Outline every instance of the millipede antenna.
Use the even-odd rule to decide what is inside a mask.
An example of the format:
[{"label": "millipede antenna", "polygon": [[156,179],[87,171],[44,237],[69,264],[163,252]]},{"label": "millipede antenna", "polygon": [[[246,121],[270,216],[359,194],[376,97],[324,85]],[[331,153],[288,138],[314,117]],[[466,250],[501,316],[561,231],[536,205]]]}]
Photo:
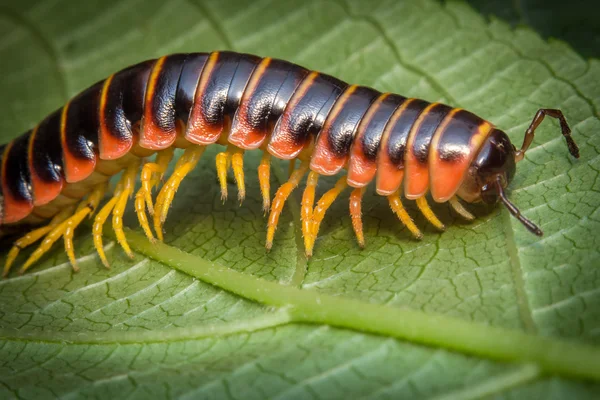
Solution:
[{"label": "millipede antenna", "polygon": [[501,183],[501,178],[499,174],[495,182],[496,187],[499,197],[502,202],[507,208],[510,213],[518,220],[531,232],[539,236],[543,236],[543,232],[538,226],[521,214],[520,210],[508,199],[505,193]]}]

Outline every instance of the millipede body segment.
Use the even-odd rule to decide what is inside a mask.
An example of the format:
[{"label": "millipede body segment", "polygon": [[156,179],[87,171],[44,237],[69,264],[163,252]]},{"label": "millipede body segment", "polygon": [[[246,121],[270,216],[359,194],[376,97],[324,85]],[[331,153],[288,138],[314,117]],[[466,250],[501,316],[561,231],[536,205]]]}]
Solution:
[{"label": "millipede body segment", "polygon": [[[110,216],[119,244],[131,255],[123,230],[122,217],[130,197],[135,194],[134,206],[141,226],[150,240],[162,239],[162,228],[175,193],[184,178],[198,163],[206,146],[215,143],[227,146],[215,159],[223,200],[227,197],[226,173],[231,167],[238,187],[238,196],[241,202],[245,195],[243,160],[244,150],[262,149],[263,153],[258,172],[265,213],[269,212],[266,247],[271,248],[280,213],[289,194],[308,176],[301,209],[302,226],[307,256],[311,255],[320,224],[329,206],[347,186],[354,188],[350,196],[351,221],[361,248],[364,244],[361,203],[366,186],[373,181],[378,195],[386,196],[393,211],[416,239],[423,236],[403,206],[400,196],[416,201],[418,208],[437,229],[445,229],[424,198],[428,192],[436,203],[448,202],[463,218],[473,218],[460,202],[500,202],[531,231],[541,236],[541,229],[525,218],[507,198],[504,191],[514,175],[516,163],[522,159],[533,138],[534,131],[546,115],[558,118],[572,156],[580,156],[561,111],[552,109],[539,109],[527,131],[522,148],[518,151],[503,131],[466,110],[349,84],[327,75],[281,60],[225,51],[209,53],[175,54],[133,65],[89,87],[23,135],[0,147],[0,225],[41,225],[16,241],[8,255],[4,270],[5,276],[21,249],[41,239],[41,244],[22,265],[21,272],[29,268],[62,236],[72,267],[77,268],[73,248],[73,231],[87,217],[94,215],[93,240],[102,260],[108,266],[102,244],[102,226]],[[271,198],[269,182],[271,156],[300,164]],[[348,171],[315,205],[315,189],[320,175],[334,175],[344,169]],[[109,177],[124,171],[110,199],[101,206]],[[185,148],[170,178],[162,180],[176,148]],[[135,180],[141,173],[141,187],[135,190]],[[152,190],[164,181],[154,200]],[[155,153],[157,157],[151,162],[144,160]]]}]

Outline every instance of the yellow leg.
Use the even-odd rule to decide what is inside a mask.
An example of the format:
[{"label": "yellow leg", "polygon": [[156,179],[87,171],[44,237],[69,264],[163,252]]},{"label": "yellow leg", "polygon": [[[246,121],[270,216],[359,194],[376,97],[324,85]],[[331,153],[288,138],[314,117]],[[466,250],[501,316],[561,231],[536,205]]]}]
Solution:
[{"label": "yellow leg", "polygon": [[[113,197],[106,203],[98,213],[95,218],[92,230],[93,238],[94,245],[103,264],[106,268],[110,268],[110,267],[103,248],[102,238],[102,234],[103,226],[106,220],[112,211],[117,201],[117,197]],[[119,184],[116,188],[119,189]],[[114,191],[117,193],[117,190]]]},{"label": "yellow leg", "polygon": [[308,257],[312,256],[313,247],[316,240],[321,223],[327,210],[343,190],[348,186],[346,177],[341,177],[336,183],[334,187],[324,194],[318,202],[313,212],[313,218],[309,242],[305,249]]},{"label": "yellow leg", "polygon": [[172,159],[174,154],[174,147],[168,148],[158,152],[156,158],[155,163],[147,163],[143,165],[141,176],[141,187],[138,193],[141,192],[144,194],[144,198],[150,214],[153,214],[153,205],[151,195],[152,188],[161,180],[168,167],[168,166]]},{"label": "yellow leg", "polygon": [[151,195],[152,188],[161,180],[173,157],[174,152],[174,148],[170,147],[157,153],[156,159],[156,163],[147,163],[143,165],[141,175],[141,186],[136,194],[134,203],[135,207],[135,211],[141,226],[149,240],[153,241],[154,237],[150,229],[149,223],[147,218],[145,209],[147,208],[150,214],[154,214],[154,208]]},{"label": "yellow leg", "polygon": [[220,184],[221,194],[221,199],[224,203],[228,196],[227,183],[227,173],[231,159],[231,154],[228,147],[226,151],[217,154],[216,159],[216,167],[218,179]]},{"label": "yellow leg", "polygon": [[443,223],[438,219],[429,206],[425,197],[424,196],[417,199],[416,200],[417,205],[420,210],[427,220],[439,230],[444,231],[445,227]]},{"label": "yellow leg", "polygon": [[296,161],[296,159],[292,159],[289,161],[288,168],[288,179],[291,177],[295,169]]},{"label": "yellow leg", "polygon": [[144,196],[144,192],[140,190],[136,194],[134,202],[134,206],[136,214],[138,218],[139,223],[143,230],[149,241],[154,242],[156,241],[152,232],[150,228],[148,219],[146,213],[145,207],[146,203]]},{"label": "yellow leg", "polygon": [[245,198],[245,186],[243,164],[243,158],[244,152],[240,149],[236,149],[236,150],[231,157],[231,162],[234,175],[238,189],[238,200],[242,203]]},{"label": "yellow leg", "polygon": [[311,241],[311,234],[315,193],[316,188],[319,176],[317,172],[311,171],[308,176],[305,190],[303,194],[301,206],[302,233],[304,240],[305,249],[309,248]]},{"label": "yellow leg", "polygon": [[465,219],[470,221],[475,219],[475,216],[465,209],[456,196],[454,196],[449,200],[450,204],[455,211]]},{"label": "yellow leg", "polygon": [[107,184],[100,184],[94,188],[86,200],[80,203],[74,215],[68,219],[64,234],[64,238],[65,250],[73,269],[77,272],[79,269],[75,258],[73,240],[75,230],[87,215],[92,216],[104,196]]},{"label": "yellow leg", "polygon": [[265,215],[269,211],[270,203],[270,154],[265,151],[262,156],[261,161],[258,168],[258,174],[260,187],[263,200],[263,210]]},{"label": "yellow leg", "polygon": [[350,196],[350,203],[349,207],[350,211],[353,229],[355,233],[358,243],[361,248],[364,248],[365,242],[363,232],[362,214],[361,209],[362,198],[365,192],[365,187],[357,188],[353,190]]},{"label": "yellow leg", "polygon": [[423,235],[418,228],[414,223],[412,219],[406,211],[403,206],[400,198],[398,192],[388,196],[388,199],[390,206],[394,212],[398,217],[402,223],[406,226],[416,239],[422,239]]},{"label": "yellow leg", "polygon": [[[174,171],[162,188],[157,197],[156,208],[153,218],[155,231],[159,240],[163,240],[162,226],[165,221],[171,204],[175,194],[180,184],[187,174],[192,171],[198,162],[205,149],[205,146],[197,146],[195,145],[187,148],[178,162]],[[181,158],[185,161],[180,162]]]},{"label": "yellow leg", "polygon": [[21,250],[36,242],[48,233],[56,226],[68,218],[73,212],[73,207],[69,207],[64,209],[55,216],[53,218],[48,225],[29,232],[25,235],[17,240],[9,252],[6,259],[3,272],[3,277],[7,276],[14,261]]},{"label": "yellow leg", "polygon": [[123,215],[128,201],[133,192],[135,186],[136,178],[141,163],[137,160],[128,166],[122,176],[121,181],[123,182],[122,189],[117,198],[112,214],[112,224],[117,240],[129,258],[133,258],[133,254],[127,242],[123,229]]},{"label": "yellow leg", "polygon": [[21,275],[27,270],[47,252],[52,246],[64,233],[66,229],[67,221],[63,221],[63,222],[56,226],[46,235],[44,239],[23,265],[19,272]]},{"label": "yellow leg", "polygon": [[[59,217],[62,221],[53,227],[36,250],[30,256],[23,265],[19,273],[22,274],[28,269],[46,253],[59,238],[64,237],[66,251],[74,270],[78,271],[74,256],[73,239],[74,231],[84,218],[94,210],[103,197],[105,189],[105,184],[100,184],[95,187],[89,195],[86,200],[82,201],[73,214],[73,207],[70,207],[68,212]],[[69,217],[64,218],[65,214]]]},{"label": "yellow leg", "polygon": [[96,216],[94,222],[92,230],[94,245],[104,266],[109,269],[110,267],[104,251],[102,237],[103,225],[108,218],[113,212],[113,229],[116,235],[118,243],[122,246],[126,253],[131,257],[132,253],[127,244],[122,227],[122,217],[128,198],[132,193],[134,188],[136,176],[141,162],[137,161],[127,167],[123,173],[115,189],[113,196],[101,209]]},{"label": "yellow leg", "polygon": [[268,221],[266,245],[265,246],[267,250],[271,249],[275,231],[277,227],[278,221],[285,202],[293,190],[297,187],[301,180],[308,170],[309,166],[309,161],[303,161],[298,169],[292,173],[288,181],[279,188],[274,198]]}]

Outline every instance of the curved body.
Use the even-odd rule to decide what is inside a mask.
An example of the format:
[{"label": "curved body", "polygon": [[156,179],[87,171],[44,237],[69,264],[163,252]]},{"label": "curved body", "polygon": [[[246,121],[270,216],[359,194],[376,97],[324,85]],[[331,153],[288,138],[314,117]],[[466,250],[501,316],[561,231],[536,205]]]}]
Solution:
[{"label": "curved body", "polygon": [[377,192],[382,195],[392,195],[404,182],[404,194],[409,199],[421,198],[430,190],[434,201],[445,202],[458,192],[465,176],[483,143],[494,130],[493,125],[465,110],[348,84],[331,76],[312,71],[286,61],[230,52],[175,54],[129,67],[86,89],[63,107],[48,116],[36,127],[1,148],[1,223],[32,222],[52,217],[63,207],[80,199],[95,185],[121,170],[131,156],[142,157],[172,146],[185,147],[190,143],[205,145],[214,143],[231,144],[245,150],[261,148],[280,159],[310,159],[310,169],[322,175],[333,175],[345,167],[348,171],[348,184],[356,188],[364,187],[375,179]]}]

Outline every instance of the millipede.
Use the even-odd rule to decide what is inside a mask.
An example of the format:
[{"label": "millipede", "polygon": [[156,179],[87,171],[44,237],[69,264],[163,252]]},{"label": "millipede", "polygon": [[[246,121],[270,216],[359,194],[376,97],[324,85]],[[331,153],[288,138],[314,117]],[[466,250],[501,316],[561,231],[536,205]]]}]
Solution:
[{"label": "millipede", "polygon": [[[522,146],[518,151],[505,132],[467,110],[346,83],[334,77],[283,60],[226,51],[207,53],[173,54],[130,66],[87,88],[26,133],[0,147],[0,227],[31,227],[29,232],[15,241],[7,256],[3,273],[5,277],[22,249],[42,240],[22,265],[21,274],[32,266],[62,237],[71,266],[78,270],[73,244],[74,230],[85,218],[94,216],[92,231],[94,245],[105,267],[109,266],[102,242],[103,223],[111,216],[117,241],[128,256],[134,257],[124,234],[123,215],[130,197],[144,234],[152,241],[163,240],[163,226],[175,194],[186,175],[196,167],[207,145],[216,143],[226,147],[216,155],[216,171],[223,201],[227,198],[227,173],[232,169],[241,204],[245,196],[243,157],[246,150],[262,150],[262,156],[257,170],[264,211],[268,214],[266,248],[271,249],[280,214],[289,195],[307,175],[301,202],[301,225],[306,255],[310,258],[325,213],[344,188],[351,187],[349,206],[352,224],[359,247],[365,247],[360,203],[366,188],[373,180],[377,194],[386,197],[393,212],[417,240],[423,235],[404,207],[401,197],[414,201],[425,218],[440,231],[446,229],[429,206],[427,194],[437,203],[448,202],[455,212],[469,221],[475,218],[462,203],[502,203],[530,232],[542,236],[542,230],[518,211],[505,192],[534,137],[534,132],[546,115],[557,119],[571,155],[578,158],[580,153],[560,109],[539,109],[526,131]],[[270,157],[291,161],[289,180],[280,186],[271,202],[270,187]],[[347,173],[315,203],[315,192],[319,177],[335,175],[344,169]],[[111,177],[122,171],[111,198],[101,206]],[[184,149],[168,179],[164,176],[177,148]],[[138,173],[141,183],[135,192]]]}]

